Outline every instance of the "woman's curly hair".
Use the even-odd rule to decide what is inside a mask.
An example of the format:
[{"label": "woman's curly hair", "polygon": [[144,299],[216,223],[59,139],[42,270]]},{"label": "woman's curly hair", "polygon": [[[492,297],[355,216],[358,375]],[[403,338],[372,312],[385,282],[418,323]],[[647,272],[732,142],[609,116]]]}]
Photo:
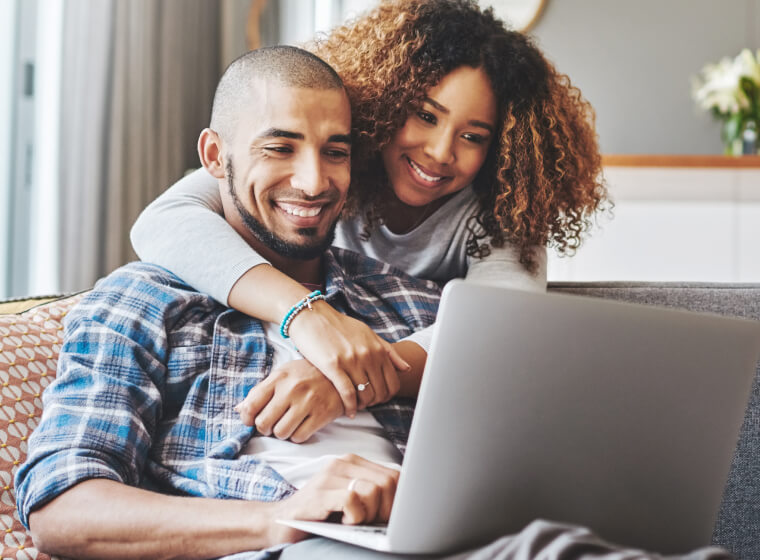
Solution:
[{"label": "woman's curly hair", "polygon": [[411,109],[420,105],[427,91],[453,70],[464,65],[484,68],[498,100],[499,125],[485,161],[473,184],[481,210],[467,225],[470,232],[466,254],[482,258],[490,251],[486,238],[497,248],[508,242],[520,248],[520,262],[533,272],[537,266],[533,246],[550,246],[562,253],[572,253],[580,244],[583,235],[591,226],[594,212],[606,205],[607,193],[601,174],[601,160],[595,130],[593,109],[565,75],[558,73],[526,35],[510,30],[488,10],[482,10],[471,0],[388,0],[366,15],[337,28],[311,48],[337,70],[344,82],[352,104],[354,136],[352,186],[346,214],[364,213],[367,225],[365,232],[382,220],[383,201],[389,199],[389,185],[380,153],[404,124]]}]

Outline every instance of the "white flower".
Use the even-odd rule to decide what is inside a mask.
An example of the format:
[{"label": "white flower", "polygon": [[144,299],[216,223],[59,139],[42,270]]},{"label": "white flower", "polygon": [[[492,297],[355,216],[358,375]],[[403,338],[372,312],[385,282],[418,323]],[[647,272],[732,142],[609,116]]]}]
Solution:
[{"label": "white flower", "polygon": [[707,110],[717,110],[719,114],[726,116],[750,109],[751,102],[741,85],[741,77],[748,78],[760,86],[760,50],[756,58],[749,49],[745,49],[734,59],[725,58],[716,64],[707,64],[703,69],[698,77],[692,79],[692,96],[701,108]]},{"label": "white flower", "polygon": [[736,58],[735,65],[741,76],[749,78],[756,84],[760,86],[760,59],[760,50],[758,50],[757,60],[749,49],[743,49],[740,54]]}]

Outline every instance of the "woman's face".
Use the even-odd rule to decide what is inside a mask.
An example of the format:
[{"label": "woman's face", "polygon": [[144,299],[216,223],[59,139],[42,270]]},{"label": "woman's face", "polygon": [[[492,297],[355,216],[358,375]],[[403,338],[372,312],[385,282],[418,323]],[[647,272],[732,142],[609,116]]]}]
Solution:
[{"label": "woman's face", "polygon": [[449,73],[435,86],[430,89],[420,107],[412,110],[405,123],[382,153],[383,161],[393,190],[400,201],[411,206],[419,207],[461,190],[472,182],[483,164],[497,128],[497,102],[488,77],[482,69],[463,66]]}]

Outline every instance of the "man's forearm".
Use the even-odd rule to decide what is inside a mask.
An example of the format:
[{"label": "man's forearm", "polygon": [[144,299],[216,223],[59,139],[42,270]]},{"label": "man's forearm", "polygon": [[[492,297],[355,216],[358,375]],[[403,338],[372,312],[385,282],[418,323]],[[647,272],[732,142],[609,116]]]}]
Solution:
[{"label": "man's forearm", "polygon": [[274,504],[258,502],[167,496],[128,486],[111,480],[96,479],[83,482],[65,492],[30,515],[30,527],[36,545],[44,552],[68,557],[105,559],[116,558],[212,558],[243,551],[265,548],[272,544],[269,532]]}]

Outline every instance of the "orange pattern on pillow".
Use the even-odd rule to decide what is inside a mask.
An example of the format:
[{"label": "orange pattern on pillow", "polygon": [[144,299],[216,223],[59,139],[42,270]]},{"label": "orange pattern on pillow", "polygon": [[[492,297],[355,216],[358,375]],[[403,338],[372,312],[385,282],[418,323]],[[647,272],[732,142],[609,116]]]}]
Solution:
[{"label": "orange pattern on pillow", "polygon": [[2,559],[50,559],[48,555],[40,553],[34,546],[31,537],[20,522],[16,509],[13,479],[18,466],[26,460],[28,439],[33,429],[38,425],[42,410],[41,393],[55,377],[59,351],[63,336],[62,318],[85,294],[78,294],[42,305],[20,314],[0,315],[0,528]]}]

